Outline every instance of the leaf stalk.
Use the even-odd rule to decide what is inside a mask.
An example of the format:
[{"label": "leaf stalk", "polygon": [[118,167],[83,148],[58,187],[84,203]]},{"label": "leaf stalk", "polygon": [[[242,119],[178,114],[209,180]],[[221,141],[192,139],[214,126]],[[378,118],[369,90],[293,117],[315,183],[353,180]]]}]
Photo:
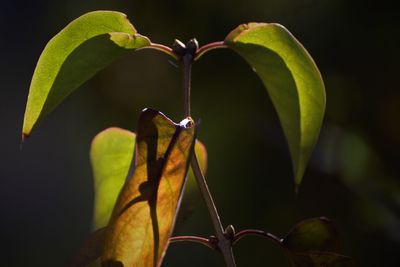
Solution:
[{"label": "leaf stalk", "polygon": [[191,236],[177,236],[175,237],[170,237],[169,240],[170,243],[185,242],[192,242],[201,244],[206,246],[214,250],[217,250],[217,248],[210,239],[204,238],[205,237]]},{"label": "leaf stalk", "polygon": [[151,43],[150,45],[137,49],[137,51],[147,49],[151,49],[159,51],[167,54],[175,59],[175,60],[179,60],[179,58],[177,56],[170,47],[161,44],[155,43]]},{"label": "leaf stalk", "polygon": [[274,242],[280,246],[282,246],[282,239],[281,239],[274,235],[270,233],[264,232],[266,231],[251,229],[246,229],[248,230],[243,230],[235,234],[232,244],[235,245],[239,240],[248,235],[254,235],[263,237],[268,239]]},{"label": "leaf stalk", "polygon": [[194,58],[194,61],[197,61],[202,56],[206,53],[208,52],[216,49],[227,48],[227,47],[224,42],[225,41],[216,41],[218,42],[213,42],[205,45],[201,47],[198,49]]}]

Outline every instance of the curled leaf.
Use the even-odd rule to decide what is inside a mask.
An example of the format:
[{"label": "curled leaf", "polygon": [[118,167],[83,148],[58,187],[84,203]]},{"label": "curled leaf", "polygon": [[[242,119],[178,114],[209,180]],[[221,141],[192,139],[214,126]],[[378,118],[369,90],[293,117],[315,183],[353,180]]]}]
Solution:
[{"label": "curled leaf", "polygon": [[135,29],[123,13],[111,11],[96,11],[85,14],[74,20],[48,42],[40,57],[33,75],[30,87],[23,125],[23,138],[29,135],[35,126],[43,117],[49,113],[66,97],[81,85],[124,53],[128,51],[147,46],[151,43],[148,38],[137,34]]},{"label": "curled leaf", "polygon": [[[93,139],[90,151],[91,161],[94,177],[94,193],[95,193],[93,225],[94,229],[105,227],[108,223],[117,198],[124,184],[129,173],[133,158],[134,152],[134,146],[136,137],[135,133],[123,129],[112,127],[101,132]],[[200,165],[204,174],[206,172],[207,162],[207,154],[205,146],[200,142],[196,140],[195,147],[196,155],[198,156]],[[188,173],[188,178],[185,194],[189,196],[196,185],[193,171],[190,169]]]},{"label": "curled leaf", "polygon": [[300,43],[282,26],[278,24],[256,23],[242,24],[231,32],[225,39],[225,44],[244,58],[251,66],[261,79],[268,92],[279,118],[288,143],[293,165],[296,187],[300,184],[308,161],[319,134],[325,110],[325,89],[320,73],[312,58]]},{"label": "curled leaf", "polygon": [[189,162],[194,144],[195,134],[192,121],[187,119],[178,124],[174,123],[162,114],[153,110],[145,109],[140,116],[136,144],[135,168],[132,178],[128,180],[121,192],[114,209],[107,231],[104,251],[102,257],[103,266],[128,266],[149,267],[160,266],[168,244],[168,240],[172,232],[181,197]]}]

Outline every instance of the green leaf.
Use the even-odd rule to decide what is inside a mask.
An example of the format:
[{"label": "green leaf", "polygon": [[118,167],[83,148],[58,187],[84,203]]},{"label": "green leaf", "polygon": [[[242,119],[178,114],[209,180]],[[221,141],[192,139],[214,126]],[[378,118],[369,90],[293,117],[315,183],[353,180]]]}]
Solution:
[{"label": "green leaf", "polygon": [[132,132],[118,128],[108,128],[97,135],[92,142],[90,153],[94,177],[95,193],[93,227],[96,229],[107,226],[109,220],[117,198],[126,180],[132,162],[136,135]]},{"label": "green leaf", "polygon": [[28,136],[37,123],[42,120],[43,117],[49,113],[66,97],[86,81],[126,52],[132,50],[150,45],[149,39],[143,36],[139,35],[123,13],[108,11],[96,11],[85,14],[73,21],[54,37],[49,41],[41,55],[38,62],[31,82],[24,120],[23,129],[23,137]]},{"label": "green leaf", "polygon": [[321,76],[313,60],[304,48],[283,26],[276,24],[258,23],[243,24],[230,33],[225,40],[225,44],[242,56],[259,76],[267,90],[279,117],[282,127],[287,139],[292,159],[296,186],[300,184],[303,175],[308,161],[318,137],[325,110],[325,90]]},{"label": "green leaf", "polygon": [[136,145],[135,165],[133,177],[128,180],[121,192],[116,204],[107,230],[104,251],[102,257],[103,266],[126,266],[149,267],[160,266],[168,244],[168,240],[172,232],[184,185],[195,137],[195,131],[192,120],[187,119],[178,124],[174,123],[162,114],[156,111],[147,109],[143,111],[140,117]]},{"label": "green leaf", "polygon": [[351,258],[338,254],[340,247],[336,229],[333,225],[327,218],[322,217],[305,220],[296,225],[282,241],[281,244],[286,250],[290,259],[294,266],[299,267],[344,267],[351,266],[352,262]]},{"label": "green leaf", "polygon": [[[109,220],[117,198],[126,180],[132,161],[134,153],[134,147],[136,135],[132,132],[123,129],[112,127],[100,132],[92,141],[90,152],[91,161],[94,177],[95,194],[93,228],[96,229],[107,226]],[[205,146],[200,142],[196,140],[195,149],[201,169],[205,174],[207,166],[207,152]],[[188,174],[188,179],[186,187],[185,194],[189,196],[196,185],[193,172],[190,167]]]}]

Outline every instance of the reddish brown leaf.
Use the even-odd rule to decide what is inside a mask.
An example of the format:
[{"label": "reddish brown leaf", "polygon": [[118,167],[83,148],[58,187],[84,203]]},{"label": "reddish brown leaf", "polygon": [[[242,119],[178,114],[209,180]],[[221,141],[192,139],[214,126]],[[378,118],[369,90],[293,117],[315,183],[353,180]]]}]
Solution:
[{"label": "reddish brown leaf", "polygon": [[184,184],[190,158],[193,148],[195,137],[195,131],[193,127],[193,122],[189,119],[184,120],[179,125],[174,123],[162,114],[156,111],[147,109],[140,115],[137,139],[135,170],[133,176],[125,185],[118,199],[107,231],[104,251],[102,257],[103,266],[148,267],[160,266],[168,244],[168,240],[172,232]]}]

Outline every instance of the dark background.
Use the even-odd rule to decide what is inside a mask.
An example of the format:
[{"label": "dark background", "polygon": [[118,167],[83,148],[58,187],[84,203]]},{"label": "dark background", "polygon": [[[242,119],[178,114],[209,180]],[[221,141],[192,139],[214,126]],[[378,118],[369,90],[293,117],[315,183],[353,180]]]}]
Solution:
[{"label": "dark background", "polygon": [[[202,58],[193,68],[193,116],[202,119],[199,137],[208,147],[209,157],[208,181],[224,223],[233,223],[237,229],[258,228],[267,230],[282,236],[297,222],[308,217],[327,216],[337,224],[343,243],[343,253],[354,258],[357,266],[400,266],[400,135],[399,45],[400,25],[396,8],[387,1],[305,0],[289,1],[232,0],[216,1],[115,1],[107,0],[65,1],[19,1],[3,0],[1,4],[0,119],[0,218],[1,266],[63,266],[90,231],[93,199],[93,183],[88,154],[90,142],[96,133],[112,125],[135,130],[139,111],[146,107],[157,108],[178,122],[182,117],[181,72],[168,61],[169,57],[154,51],[140,51],[121,59],[100,73],[64,102],[39,126],[20,152],[19,146],[23,115],[30,81],[36,62],[47,41],[73,19],[89,11],[103,9],[117,10],[126,13],[139,32],[150,37],[152,41],[169,45],[176,37],[184,41],[195,36],[201,44],[221,40],[240,23],[255,21],[282,23],[304,44],[319,66],[326,84],[327,110],[321,136],[306,173],[297,200],[293,192],[292,170],[287,146],[275,112],[262,84],[242,58],[228,50],[218,50]],[[269,242],[255,237],[247,237],[234,248],[238,266],[289,266],[281,251]],[[224,266],[218,255],[196,244],[172,244],[168,251],[164,266]],[[180,212],[176,234],[197,234],[207,236],[212,230],[206,209],[194,189]]]}]

